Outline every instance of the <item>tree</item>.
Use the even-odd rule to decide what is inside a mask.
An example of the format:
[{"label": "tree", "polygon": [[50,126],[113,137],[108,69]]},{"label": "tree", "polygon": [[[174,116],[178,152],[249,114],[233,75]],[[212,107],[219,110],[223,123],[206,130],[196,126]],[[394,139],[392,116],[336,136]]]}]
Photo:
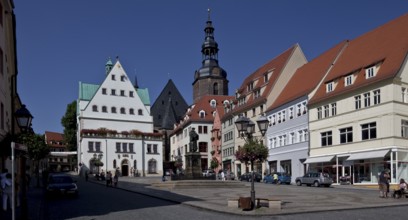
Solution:
[{"label": "tree", "polygon": [[254,168],[254,163],[260,162],[260,163],[266,160],[268,156],[268,149],[262,144],[259,141],[251,139],[248,139],[247,141],[242,148],[240,148],[235,152],[235,156],[237,160],[241,161],[243,163],[247,166],[249,162],[251,165],[251,169],[253,172]]},{"label": "tree", "polygon": [[23,144],[23,145],[27,146],[28,152],[28,157],[35,162],[36,166],[36,170],[35,170],[37,177],[37,186],[39,186],[39,163],[40,161],[48,156],[50,151],[48,146],[46,144],[44,136],[42,135],[31,133],[21,133],[17,138],[19,143]]},{"label": "tree", "polygon": [[68,151],[76,151],[77,149],[77,126],[76,115],[77,103],[78,102],[74,101],[73,102],[67,105],[66,114],[62,117],[61,122],[64,128],[64,142],[67,146]]}]

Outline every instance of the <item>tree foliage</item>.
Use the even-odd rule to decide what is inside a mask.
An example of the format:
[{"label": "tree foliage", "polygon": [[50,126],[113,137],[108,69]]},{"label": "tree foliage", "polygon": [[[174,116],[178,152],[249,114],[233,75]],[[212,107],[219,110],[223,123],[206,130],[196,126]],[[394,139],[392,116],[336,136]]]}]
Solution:
[{"label": "tree foliage", "polygon": [[244,146],[238,149],[235,153],[235,155],[236,159],[247,165],[251,162],[251,166],[253,166],[253,164],[258,162],[262,162],[266,160],[268,156],[268,150],[264,145],[259,142],[255,140],[249,139],[244,145]]},{"label": "tree foliage", "polygon": [[73,102],[67,105],[67,107],[65,115],[61,118],[61,123],[64,128],[64,141],[69,151],[76,151],[77,149],[77,126],[76,115],[77,103],[78,102],[74,101]]},{"label": "tree foliage", "polygon": [[29,158],[35,161],[38,161],[47,157],[50,151],[49,152],[49,147],[46,145],[45,140],[43,135],[36,134],[30,133],[21,133],[23,134],[19,134],[17,142],[27,146],[28,150],[28,154]]}]

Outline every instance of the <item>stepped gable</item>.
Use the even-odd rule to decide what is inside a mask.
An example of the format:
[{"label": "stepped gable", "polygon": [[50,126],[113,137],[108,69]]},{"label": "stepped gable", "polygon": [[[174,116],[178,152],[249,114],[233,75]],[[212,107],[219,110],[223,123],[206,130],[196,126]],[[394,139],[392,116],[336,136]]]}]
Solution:
[{"label": "stepped gable", "polygon": [[[326,92],[325,84],[320,85],[316,93],[309,102],[310,105],[324,100],[377,82],[396,77],[400,70],[407,55],[408,45],[408,13],[402,16],[385,24],[350,41],[347,47],[323,82],[327,83],[333,81],[339,81],[332,92]],[[365,76],[365,68],[372,66],[377,64],[381,64],[375,77],[368,78],[367,80]],[[357,73],[356,78],[353,84],[345,87],[341,80],[346,76],[353,73]]]}]

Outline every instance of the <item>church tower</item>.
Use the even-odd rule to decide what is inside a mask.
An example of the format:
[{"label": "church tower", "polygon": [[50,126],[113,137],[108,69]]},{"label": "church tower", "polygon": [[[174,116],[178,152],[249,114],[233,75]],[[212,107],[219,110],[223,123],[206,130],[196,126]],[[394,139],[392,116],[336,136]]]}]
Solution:
[{"label": "church tower", "polygon": [[201,51],[203,60],[201,68],[195,72],[193,86],[193,102],[196,103],[202,96],[207,95],[228,95],[228,87],[227,72],[219,66],[218,61],[218,45],[214,38],[214,30],[210,16],[210,9],[208,9],[208,19],[204,30],[205,34],[205,38],[202,47]]}]

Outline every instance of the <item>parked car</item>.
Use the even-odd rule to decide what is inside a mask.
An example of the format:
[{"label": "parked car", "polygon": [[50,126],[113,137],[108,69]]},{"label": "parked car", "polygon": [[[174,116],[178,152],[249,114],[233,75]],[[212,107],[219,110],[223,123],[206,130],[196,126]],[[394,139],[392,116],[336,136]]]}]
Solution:
[{"label": "parked car", "polygon": [[[235,180],[235,174],[233,172],[229,172],[226,170],[222,171],[224,172],[224,176],[226,180]],[[219,171],[217,175],[217,178],[220,179],[221,179],[221,171]]]},{"label": "parked car", "polygon": [[[242,174],[239,178],[240,181],[246,181],[251,182],[252,180],[252,172],[249,172]],[[260,182],[262,179],[262,175],[260,173],[254,172],[254,179],[256,182]]]},{"label": "parked car", "polygon": [[63,173],[54,173],[56,174],[51,174],[49,175],[46,189],[46,194],[47,196],[58,195],[69,195],[78,196],[78,188],[75,181],[74,180],[71,176]]},{"label": "parked car", "polygon": [[[278,180],[277,184],[290,184],[291,182],[291,176],[283,172],[276,172],[277,176],[278,174]],[[274,183],[273,175],[276,173],[272,173],[273,174],[269,174],[264,177],[264,182],[267,183]]]},{"label": "parked car", "polygon": [[305,185],[310,186],[312,185],[316,187],[318,187],[322,185],[326,187],[330,187],[333,182],[333,180],[329,175],[328,173],[320,172],[310,172],[301,177],[297,177],[295,181],[296,183],[296,185],[300,186],[303,184],[307,184]]},{"label": "parked car", "polygon": [[214,170],[204,170],[203,173],[203,177],[211,177],[215,176],[215,174]]}]

